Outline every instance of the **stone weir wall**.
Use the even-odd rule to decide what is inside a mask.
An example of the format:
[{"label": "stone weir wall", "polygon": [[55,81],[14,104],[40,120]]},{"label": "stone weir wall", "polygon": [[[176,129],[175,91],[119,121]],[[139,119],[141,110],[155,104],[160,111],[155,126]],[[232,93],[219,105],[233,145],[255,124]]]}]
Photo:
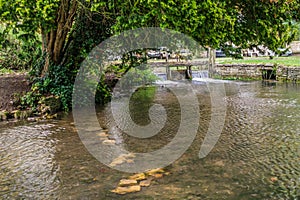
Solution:
[{"label": "stone weir wall", "polygon": [[300,66],[298,67],[275,66],[272,64],[267,65],[259,64],[217,64],[215,67],[215,75],[224,78],[229,78],[252,79],[270,79],[284,81],[295,81],[300,82]]},{"label": "stone weir wall", "polygon": [[289,81],[300,82],[300,67],[278,67],[276,75],[277,75],[277,80],[285,81]]}]

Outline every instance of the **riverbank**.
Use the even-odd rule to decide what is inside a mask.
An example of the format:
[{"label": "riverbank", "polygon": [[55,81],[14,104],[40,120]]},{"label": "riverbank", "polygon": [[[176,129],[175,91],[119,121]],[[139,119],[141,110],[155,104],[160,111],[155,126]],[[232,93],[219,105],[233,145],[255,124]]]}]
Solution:
[{"label": "riverbank", "polygon": [[20,99],[22,95],[23,95],[30,90],[30,82],[29,82],[27,73],[23,72],[21,73],[11,71],[8,73],[4,73],[0,74],[0,121],[3,120],[7,120],[12,118],[17,119],[27,119],[32,115],[32,111],[30,110],[21,110],[20,107]]},{"label": "riverbank", "polygon": [[30,90],[30,84],[28,80],[28,76],[27,73],[22,73],[12,72],[14,73],[4,74],[0,75],[0,111],[12,111],[18,109],[15,100],[16,95],[25,93]]}]

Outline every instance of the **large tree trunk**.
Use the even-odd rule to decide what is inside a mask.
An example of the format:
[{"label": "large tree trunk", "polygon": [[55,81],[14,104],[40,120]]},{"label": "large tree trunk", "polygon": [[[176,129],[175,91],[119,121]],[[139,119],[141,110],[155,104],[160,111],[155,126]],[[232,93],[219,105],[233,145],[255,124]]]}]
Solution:
[{"label": "large tree trunk", "polygon": [[78,4],[77,0],[61,0],[59,8],[57,12],[56,23],[55,27],[49,31],[42,29],[42,34],[43,50],[46,54],[46,58],[44,66],[42,72],[41,76],[43,76],[48,72],[50,64],[57,65],[62,65],[62,63],[66,47],[68,34],[69,34],[75,18],[76,12],[78,8]]}]

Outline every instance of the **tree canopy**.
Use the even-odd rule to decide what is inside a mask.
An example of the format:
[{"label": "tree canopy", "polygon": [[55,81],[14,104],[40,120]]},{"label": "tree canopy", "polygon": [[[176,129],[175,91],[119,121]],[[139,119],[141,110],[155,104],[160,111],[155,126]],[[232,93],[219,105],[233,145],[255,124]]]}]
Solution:
[{"label": "tree canopy", "polygon": [[36,0],[0,0],[0,20],[6,31],[12,29],[16,32],[22,33],[23,38],[34,37],[36,32],[40,34],[43,50],[48,54],[50,61],[56,64],[62,64],[69,46],[75,38],[73,34],[81,26],[83,16],[87,24],[83,24],[86,28],[97,25],[102,27],[105,23],[105,29],[98,28],[96,31],[105,32],[103,40],[115,33],[135,28],[149,26],[167,28],[187,34],[204,46],[218,47],[228,43],[232,43],[238,46],[245,47],[255,45],[264,45],[273,50],[290,42],[294,39],[297,30],[292,23],[293,20],[299,20],[300,6],[299,0],[221,0],[207,0],[203,1],[195,0],[130,0],[126,1],[118,0],[110,0],[106,1],[100,0]]},{"label": "tree canopy", "polygon": [[202,45],[205,46],[219,47],[227,43],[233,43],[238,46],[246,47],[256,45],[264,45],[273,50],[290,42],[294,39],[297,29],[292,24],[292,20],[299,20],[299,6],[300,2],[296,0],[260,0],[262,1],[250,0],[241,1],[235,0],[229,0],[219,1],[211,0],[199,1],[195,0],[183,1],[174,0],[170,1],[157,0],[152,1],[146,0],[134,1],[136,2],[128,1],[124,2],[121,7],[121,15],[117,17],[117,22],[115,26],[118,31],[144,26],[157,26],[172,29],[190,35]]}]

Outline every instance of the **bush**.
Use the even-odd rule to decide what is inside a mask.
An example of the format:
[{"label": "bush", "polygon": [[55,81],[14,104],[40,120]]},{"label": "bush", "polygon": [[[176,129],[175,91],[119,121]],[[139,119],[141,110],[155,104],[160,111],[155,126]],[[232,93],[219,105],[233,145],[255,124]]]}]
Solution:
[{"label": "bush", "polygon": [[25,70],[30,69],[41,56],[42,54],[41,43],[38,38],[35,34],[16,34],[16,35],[11,32],[8,33],[4,31],[0,32],[0,69],[3,68],[17,70]]}]

